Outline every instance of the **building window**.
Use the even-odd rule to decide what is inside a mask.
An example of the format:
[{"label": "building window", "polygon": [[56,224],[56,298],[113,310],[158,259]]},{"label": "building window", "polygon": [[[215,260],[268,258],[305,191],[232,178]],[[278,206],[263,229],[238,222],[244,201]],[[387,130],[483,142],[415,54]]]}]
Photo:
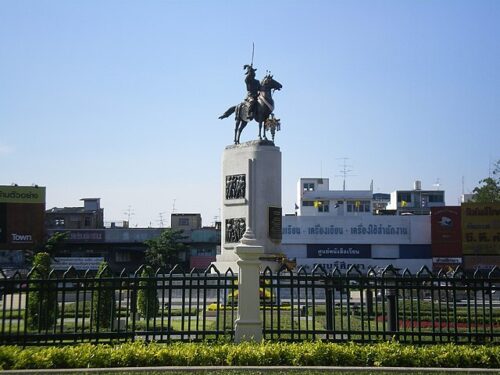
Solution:
[{"label": "building window", "polygon": [[194,249],[194,251],[192,254],[196,256],[211,256],[215,255],[215,251],[211,249]]},{"label": "building window", "polygon": [[84,226],[86,227],[90,227],[91,225],[91,217],[86,216],[84,219]]},{"label": "building window", "polygon": [[347,201],[347,212],[370,212],[370,201],[361,201],[357,200],[359,201]]},{"label": "building window", "polygon": [[443,195],[441,194],[429,194],[428,197],[428,201],[431,203],[442,203],[444,202]]},{"label": "building window", "polygon": [[303,201],[302,204],[303,207],[312,207],[314,204],[314,202],[312,201]]},{"label": "building window", "polygon": [[58,227],[63,227],[65,226],[65,222],[64,218],[56,218],[54,221],[55,226]]},{"label": "building window", "polygon": [[189,219],[187,218],[179,218],[179,220],[178,225],[181,226],[189,226]]},{"label": "building window", "polygon": [[303,186],[303,191],[314,191],[314,183],[304,183]]},{"label": "building window", "polygon": [[397,197],[397,201],[400,202],[404,201],[404,202],[408,203],[412,201],[412,197],[411,193],[398,192]]},{"label": "building window", "polygon": [[327,201],[323,201],[321,205],[319,205],[318,210],[318,212],[329,212],[329,202]]}]

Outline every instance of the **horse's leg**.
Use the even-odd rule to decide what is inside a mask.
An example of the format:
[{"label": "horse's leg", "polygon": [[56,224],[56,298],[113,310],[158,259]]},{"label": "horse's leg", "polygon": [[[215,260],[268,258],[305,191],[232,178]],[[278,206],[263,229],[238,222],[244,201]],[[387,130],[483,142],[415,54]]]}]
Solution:
[{"label": "horse's leg", "polygon": [[238,132],[240,124],[240,120],[236,119],[235,123],[234,138],[234,144],[238,144],[239,142]]},{"label": "horse's leg", "polygon": [[259,133],[258,135],[260,140],[262,140],[261,132],[262,128],[262,122],[259,122]]},{"label": "horse's leg", "polygon": [[241,120],[240,124],[237,138],[237,142],[238,144],[240,143],[240,139],[241,133],[246,126],[247,124],[247,122],[246,122],[242,120]]}]

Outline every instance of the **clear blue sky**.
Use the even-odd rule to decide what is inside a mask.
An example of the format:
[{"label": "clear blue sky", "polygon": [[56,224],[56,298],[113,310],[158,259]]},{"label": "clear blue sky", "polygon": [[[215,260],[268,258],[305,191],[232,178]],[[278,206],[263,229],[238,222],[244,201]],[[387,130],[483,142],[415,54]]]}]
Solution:
[{"label": "clear blue sky", "polygon": [[[348,189],[368,189],[373,178],[375,193],[411,188],[414,180],[421,180],[423,189],[432,189],[438,178],[449,205],[457,204],[463,187],[469,193],[489,171],[490,162],[500,159],[500,1],[369,1],[91,1],[1,0],[0,5],[0,184],[39,184],[47,187],[47,208],[80,205],[80,197],[102,197],[106,220],[123,220],[130,205],[132,226],[158,225],[159,213],[171,214],[174,198],[177,212],[200,212],[207,226],[219,215],[222,150],[232,142],[233,119],[217,120],[218,116],[245,96],[243,64],[250,62],[253,41],[255,45],[255,63],[259,80],[268,68],[283,85],[282,91],[275,93],[276,115],[282,119],[282,130],[276,136],[283,155],[283,212],[292,212],[298,177],[330,177],[332,188],[342,189],[342,157],[353,170],[346,183]],[[258,133],[255,122],[244,131],[242,140],[254,139]]]}]

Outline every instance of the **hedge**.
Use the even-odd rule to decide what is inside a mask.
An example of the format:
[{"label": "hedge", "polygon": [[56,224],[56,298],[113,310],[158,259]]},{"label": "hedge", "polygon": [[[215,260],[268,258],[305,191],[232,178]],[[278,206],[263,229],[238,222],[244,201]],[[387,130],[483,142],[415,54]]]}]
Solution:
[{"label": "hedge", "polygon": [[340,344],[317,342],[290,343],[264,342],[259,344],[245,343],[240,344],[226,343],[181,343],[163,344],[135,342],[116,345],[101,345],[83,344],[74,346],[52,347],[31,347],[23,349],[19,347],[7,346],[0,347],[0,369],[27,369],[121,367],[158,366],[323,366],[430,367],[471,368],[500,368],[500,346],[461,346],[449,344],[419,347],[392,342],[369,345],[353,344]]}]

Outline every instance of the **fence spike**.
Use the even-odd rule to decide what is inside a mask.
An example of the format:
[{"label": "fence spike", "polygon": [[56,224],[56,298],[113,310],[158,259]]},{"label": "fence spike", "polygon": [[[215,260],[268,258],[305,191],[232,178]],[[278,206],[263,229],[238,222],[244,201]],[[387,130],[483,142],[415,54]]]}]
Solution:
[{"label": "fence spike", "polygon": [[420,268],[420,269],[416,274],[417,277],[428,277],[432,276],[432,271],[425,265]]},{"label": "fence spike", "polygon": [[500,274],[500,269],[496,266],[494,266],[488,274],[489,279],[490,278],[493,278],[495,274],[496,273]]},{"label": "fence spike", "polygon": [[267,265],[263,271],[264,276],[265,275],[269,274],[271,277],[273,273],[270,267],[268,266]]},{"label": "fence spike", "polygon": [[138,269],[134,272],[134,277],[136,278],[141,275],[142,272],[146,265],[145,264],[141,264]]},{"label": "fence spike", "polygon": [[301,266],[297,271],[297,275],[302,275],[300,274],[307,276],[308,274],[306,268],[303,266]]},{"label": "fence spike", "polygon": [[[329,274],[328,273],[325,269],[321,264],[316,264],[313,269],[311,273],[311,275],[321,274],[325,275]],[[321,273],[317,272],[320,271],[321,271]]]},{"label": "fence spike", "polygon": [[214,273],[220,276],[220,272],[214,264],[212,264],[205,270],[204,274],[205,276],[209,274]]},{"label": "fence spike", "polygon": [[332,278],[334,276],[342,276],[342,274],[340,270],[337,266],[335,266],[331,273]]},{"label": "fence spike", "polygon": [[402,276],[405,277],[409,277],[413,276],[411,272],[408,268],[405,268],[403,271]]},{"label": "fence spike", "polygon": [[465,276],[465,273],[463,267],[460,265],[459,264],[451,274],[451,277],[456,278],[460,278]]},{"label": "fence spike", "polygon": [[354,272],[358,274],[360,276],[362,276],[362,274],[357,266],[358,265],[353,264],[347,269],[346,274],[347,275],[349,275]]},{"label": "fence spike", "polygon": [[77,272],[75,268],[71,265],[72,266],[69,266],[67,270],[63,273],[63,279],[67,278],[70,273],[73,273],[73,277],[77,276]]}]

